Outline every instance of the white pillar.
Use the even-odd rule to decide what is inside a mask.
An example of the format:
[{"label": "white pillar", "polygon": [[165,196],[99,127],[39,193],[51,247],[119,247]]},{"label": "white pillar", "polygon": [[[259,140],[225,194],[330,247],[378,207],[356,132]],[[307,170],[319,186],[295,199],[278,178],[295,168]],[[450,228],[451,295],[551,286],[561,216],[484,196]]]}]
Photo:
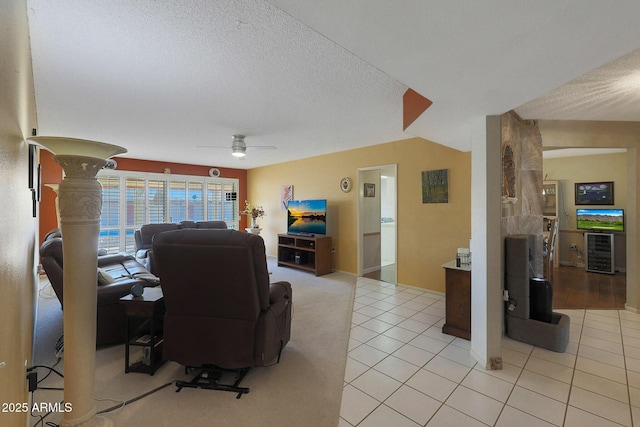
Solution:
[{"label": "white pillar", "polygon": [[501,155],[501,123],[500,116],[487,116],[485,120],[474,124],[472,135],[472,185],[471,216],[472,224],[471,247],[472,267],[471,304],[471,354],[485,368],[490,368],[492,359],[501,358],[502,315],[503,259],[501,232],[501,192],[502,178]]},{"label": "white pillar", "polygon": [[53,159],[62,166],[65,176],[60,185],[58,193],[61,227],[63,239],[63,257],[64,263],[63,278],[64,286],[63,307],[65,354],[64,400],[71,405],[72,410],[63,414],[60,426],[113,426],[113,422],[103,417],[96,416],[96,408],[94,400],[97,293],[96,279],[97,275],[97,252],[102,195],[101,187],[96,178],[97,172],[104,166],[106,158],[127,151],[123,148],[98,142],[56,137],[34,137],[30,139],[55,153]]}]

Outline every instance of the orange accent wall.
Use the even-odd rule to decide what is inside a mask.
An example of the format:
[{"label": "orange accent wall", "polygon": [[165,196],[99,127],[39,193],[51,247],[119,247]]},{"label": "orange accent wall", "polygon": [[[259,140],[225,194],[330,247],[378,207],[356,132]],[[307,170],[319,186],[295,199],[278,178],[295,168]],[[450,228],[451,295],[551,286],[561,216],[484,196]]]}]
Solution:
[{"label": "orange accent wall", "polygon": [[53,154],[49,151],[40,149],[41,181],[41,197],[39,205],[39,241],[41,245],[45,235],[53,229],[58,227],[55,201],[57,196],[54,190],[45,184],[59,184],[62,179],[62,168],[53,158]]},{"label": "orange accent wall", "polygon": [[[42,244],[44,235],[57,226],[56,210],[55,203],[56,193],[44,184],[59,184],[62,179],[62,168],[53,160],[53,156],[49,151],[40,150],[40,162],[42,166],[42,195],[40,205],[40,244]],[[163,162],[119,157],[115,157],[119,170],[154,173],[163,173],[168,168],[171,174],[198,176],[209,176],[209,166],[194,165],[168,162]],[[247,171],[242,169],[218,168],[221,172],[220,177],[225,178],[234,178],[239,180],[238,205],[240,209],[244,208],[244,201],[247,196]],[[240,216],[240,223],[239,228],[242,230],[248,226],[246,216]]]},{"label": "orange accent wall", "polygon": [[405,130],[425,111],[432,105],[432,101],[428,99],[411,89],[408,89],[403,96],[403,130]]}]

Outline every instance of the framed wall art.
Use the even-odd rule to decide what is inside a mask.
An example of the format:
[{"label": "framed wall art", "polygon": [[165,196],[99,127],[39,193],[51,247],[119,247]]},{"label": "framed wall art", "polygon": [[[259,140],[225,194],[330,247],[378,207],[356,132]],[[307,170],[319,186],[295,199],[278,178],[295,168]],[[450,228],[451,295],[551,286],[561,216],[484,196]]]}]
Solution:
[{"label": "framed wall art", "polygon": [[364,197],[375,197],[375,184],[373,183],[364,183]]},{"label": "framed wall art", "polygon": [[448,203],[448,169],[442,169],[438,170],[422,171],[422,203]]},{"label": "framed wall art", "polygon": [[293,200],[293,185],[282,185],[281,188],[281,201],[280,205],[281,209],[282,210],[286,211],[287,209],[288,204],[290,200]]},{"label": "framed wall art", "polygon": [[604,182],[575,183],[575,205],[614,205],[614,183],[610,181]]}]

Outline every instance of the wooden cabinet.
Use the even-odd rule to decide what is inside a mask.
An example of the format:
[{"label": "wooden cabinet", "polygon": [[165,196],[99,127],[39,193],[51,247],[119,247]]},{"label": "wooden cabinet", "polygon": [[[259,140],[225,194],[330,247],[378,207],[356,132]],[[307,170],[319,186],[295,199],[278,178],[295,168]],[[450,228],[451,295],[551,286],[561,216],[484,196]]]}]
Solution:
[{"label": "wooden cabinet", "polygon": [[331,236],[300,236],[284,234],[278,234],[278,266],[286,266],[314,272],[316,276],[327,274],[332,272],[331,252]]},{"label": "wooden cabinet", "polygon": [[558,217],[559,208],[558,189],[558,181],[543,181],[543,216],[548,217]]},{"label": "wooden cabinet", "polygon": [[445,270],[446,292],[445,308],[446,312],[445,323],[442,328],[443,333],[459,337],[467,340],[471,340],[471,276],[470,265],[460,267],[456,267],[455,260],[442,266]]}]

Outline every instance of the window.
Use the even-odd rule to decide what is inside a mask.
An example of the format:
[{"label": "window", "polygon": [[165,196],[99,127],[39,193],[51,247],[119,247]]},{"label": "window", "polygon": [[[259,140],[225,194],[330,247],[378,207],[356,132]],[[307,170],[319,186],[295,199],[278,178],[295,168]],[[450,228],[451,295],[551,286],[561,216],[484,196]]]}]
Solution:
[{"label": "window", "polygon": [[152,223],[212,220],[221,220],[226,222],[229,228],[238,229],[239,220],[237,194],[239,183],[238,179],[215,178],[106,170],[101,170],[97,178],[103,189],[103,203],[100,223],[99,248],[111,253],[124,252],[135,253],[135,241],[134,234],[143,224]]}]

